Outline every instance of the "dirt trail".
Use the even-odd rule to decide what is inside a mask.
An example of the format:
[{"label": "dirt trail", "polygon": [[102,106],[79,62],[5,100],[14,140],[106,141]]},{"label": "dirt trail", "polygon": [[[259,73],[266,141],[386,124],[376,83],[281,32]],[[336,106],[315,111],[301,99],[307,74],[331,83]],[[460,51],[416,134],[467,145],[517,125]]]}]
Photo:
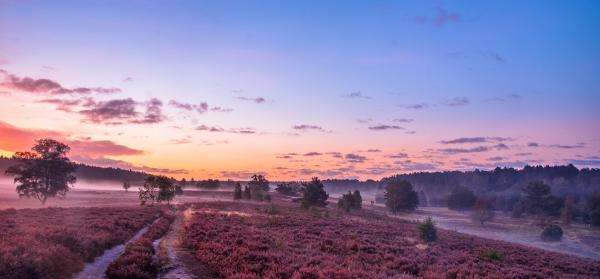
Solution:
[{"label": "dirt trail", "polygon": [[102,255],[94,259],[93,263],[88,263],[82,271],[73,277],[75,279],[98,279],[105,278],[105,272],[109,265],[119,257],[124,251],[126,246],[130,243],[140,238],[147,230],[149,226],[147,226],[138,231],[135,236],[130,239],[126,243],[118,245],[110,249],[105,251]]},{"label": "dirt trail", "polygon": [[180,239],[184,225],[194,212],[189,208],[182,212],[179,212],[176,218],[173,222],[169,231],[161,240],[159,246],[161,258],[165,258],[169,262],[165,268],[166,272],[160,275],[159,278],[166,279],[175,279],[210,278],[209,273],[204,269],[202,265],[197,262],[193,253],[184,247],[183,248]]}]

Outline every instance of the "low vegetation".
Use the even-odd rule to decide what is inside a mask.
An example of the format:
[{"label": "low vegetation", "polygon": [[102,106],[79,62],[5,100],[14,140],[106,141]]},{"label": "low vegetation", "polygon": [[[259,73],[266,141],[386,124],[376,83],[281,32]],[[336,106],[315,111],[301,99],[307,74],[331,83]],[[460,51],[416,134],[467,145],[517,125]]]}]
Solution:
[{"label": "low vegetation", "polygon": [[[363,210],[351,212],[352,219],[346,214],[320,214],[316,217],[311,211],[299,210],[295,207],[278,206],[277,214],[268,214],[268,205],[257,208],[256,204],[215,202],[195,204],[195,212],[184,229],[184,243],[195,252],[196,259],[206,265],[211,271],[210,277],[217,278],[408,278],[412,276],[432,278],[597,278],[600,274],[600,262],[535,249],[500,241],[495,241],[444,230],[436,230],[437,240],[427,245],[420,243],[420,233],[415,223],[404,221]],[[329,210],[314,208],[323,211]]]},{"label": "low vegetation", "polygon": [[436,240],[437,240],[437,230],[433,221],[431,217],[427,217],[423,222],[419,222],[417,225],[417,229],[419,234],[420,239],[421,239],[426,242],[432,242]]},{"label": "low vegetation", "polygon": [[153,242],[163,236],[169,229],[174,217],[167,213],[163,212],[161,217],[149,227],[147,231],[138,239],[132,243],[128,244],[123,254],[109,266],[105,274],[108,279],[152,279],[156,277],[160,269],[159,262],[154,260],[156,252],[153,246]]},{"label": "low vegetation", "polygon": [[559,225],[553,224],[546,227],[545,227],[540,236],[543,241],[552,242],[560,241],[562,240],[563,232],[562,228]]},{"label": "low vegetation", "polygon": [[154,208],[142,207],[132,208],[59,208],[7,210],[0,211],[0,264],[0,278],[68,278],[73,274],[83,269],[84,264],[91,261],[106,250],[124,242],[134,236],[137,232],[155,219],[158,211]]}]

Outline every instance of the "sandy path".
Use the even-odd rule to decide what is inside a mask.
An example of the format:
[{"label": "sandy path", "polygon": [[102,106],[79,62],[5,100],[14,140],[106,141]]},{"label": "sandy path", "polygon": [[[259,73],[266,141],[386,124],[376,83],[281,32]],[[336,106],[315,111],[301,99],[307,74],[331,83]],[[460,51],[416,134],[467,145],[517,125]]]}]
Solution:
[{"label": "sandy path", "polygon": [[168,266],[164,268],[168,271],[159,276],[159,278],[168,279],[181,279],[204,278],[211,278],[206,274],[210,274],[203,268],[203,266],[196,261],[193,253],[181,245],[180,236],[182,233],[184,224],[190,218],[193,211],[189,208],[184,211],[179,213],[173,222],[170,230],[162,239],[160,243],[160,255],[166,255],[168,262]]},{"label": "sandy path", "polygon": [[147,226],[138,231],[135,236],[130,239],[126,243],[118,245],[110,249],[105,251],[102,255],[94,259],[95,260],[91,263],[86,264],[84,270],[77,274],[72,278],[77,279],[96,279],[105,278],[105,272],[109,265],[119,257],[124,251],[126,246],[130,243],[140,238],[147,230],[149,226]]}]

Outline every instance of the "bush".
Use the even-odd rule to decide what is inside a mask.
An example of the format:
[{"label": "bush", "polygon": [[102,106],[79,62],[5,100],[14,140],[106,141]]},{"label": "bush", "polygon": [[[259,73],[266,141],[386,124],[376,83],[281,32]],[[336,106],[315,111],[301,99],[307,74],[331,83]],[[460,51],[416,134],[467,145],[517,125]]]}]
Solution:
[{"label": "bush", "polygon": [[502,261],[504,258],[503,254],[494,249],[488,249],[481,253],[480,258],[480,259],[488,261]]},{"label": "bush", "polygon": [[359,191],[355,189],[354,193],[350,192],[350,191],[346,194],[342,195],[342,196],[338,201],[338,208],[343,209],[347,211],[349,211],[352,209],[361,209],[362,207],[362,198]]},{"label": "bush", "polygon": [[548,242],[561,241],[563,235],[563,231],[561,227],[558,225],[553,224],[548,226],[542,231],[541,235],[541,239]]},{"label": "bush", "polygon": [[489,221],[493,219],[495,215],[493,205],[489,199],[483,197],[479,197],[481,198],[478,198],[474,206],[473,205],[473,210],[471,214],[471,217],[473,221],[478,222],[482,225],[487,221]]},{"label": "bush", "polygon": [[309,183],[302,183],[305,189],[303,194],[302,205],[305,209],[312,206],[318,206],[322,207],[326,206],[329,195],[324,191],[324,186],[320,180],[316,177]]},{"label": "bush", "polygon": [[418,233],[420,238],[426,242],[432,242],[436,240],[437,238],[437,230],[434,223],[431,218],[432,217],[428,217],[422,222],[418,222],[417,227]]}]

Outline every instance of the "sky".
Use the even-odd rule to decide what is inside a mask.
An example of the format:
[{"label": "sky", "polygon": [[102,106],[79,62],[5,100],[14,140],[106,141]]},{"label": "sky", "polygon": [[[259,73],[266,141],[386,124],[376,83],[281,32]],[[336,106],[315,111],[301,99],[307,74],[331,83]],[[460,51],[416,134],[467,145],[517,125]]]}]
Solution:
[{"label": "sky", "polygon": [[467,170],[530,165],[573,164],[578,167],[600,168],[600,3],[596,1],[128,1],[36,1],[0,0],[0,154],[6,156],[29,149],[37,138],[52,137],[71,145],[70,159],[82,163],[139,170],[182,178],[248,179],[252,173],[265,173],[270,180],[305,180],[311,177],[377,179],[394,174],[421,171]]}]

